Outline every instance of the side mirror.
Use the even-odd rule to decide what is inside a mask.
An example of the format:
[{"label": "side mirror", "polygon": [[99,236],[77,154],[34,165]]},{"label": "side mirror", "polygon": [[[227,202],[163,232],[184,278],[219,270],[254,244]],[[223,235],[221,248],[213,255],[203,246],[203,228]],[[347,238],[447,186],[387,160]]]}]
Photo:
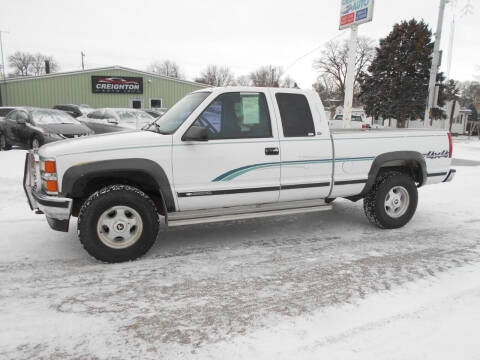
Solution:
[{"label": "side mirror", "polygon": [[118,123],[118,121],[117,120],[113,118],[109,118],[108,120],[107,118],[107,122],[110,124],[114,124],[117,125]]},{"label": "side mirror", "polygon": [[18,124],[26,125],[24,124],[26,124],[26,120],[24,119],[17,119],[16,122]]},{"label": "side mirror", "polygon": [[191,126],[183,136],[181,141],[208,141],[208,132],[206,128],[197,126]]}]

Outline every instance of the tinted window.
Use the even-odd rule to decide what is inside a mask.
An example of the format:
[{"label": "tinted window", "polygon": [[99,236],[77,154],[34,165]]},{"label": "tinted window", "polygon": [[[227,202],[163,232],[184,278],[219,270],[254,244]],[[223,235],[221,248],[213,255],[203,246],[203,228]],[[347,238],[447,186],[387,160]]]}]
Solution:
[{"label": "tinted window", "polygon": [[6,117],[4,116],[8,115],[9,112],[12,111],[12,108],[0,108],[0,117]]},{"label": "tinted window", "polygon": [[256,138],[272,137],[271,126],[267,103],[263,93],[226,93],[219,96],[208,106],[193,125],[204,127],[208,130],[210,139]]},{"label": "tinted window", "polygon": [[94,111],[90,113],[86,116],[89,118],[94,119],[102,119],[103,117],[103,111]]},{"label": "tinted window", "polygon": [[280,113],[283,129],[283,133],[285,137],[298,137],[315,136],[315,131],[311,111],[307,99],[304,95],[299,94],[277,93],[276,97]]}]

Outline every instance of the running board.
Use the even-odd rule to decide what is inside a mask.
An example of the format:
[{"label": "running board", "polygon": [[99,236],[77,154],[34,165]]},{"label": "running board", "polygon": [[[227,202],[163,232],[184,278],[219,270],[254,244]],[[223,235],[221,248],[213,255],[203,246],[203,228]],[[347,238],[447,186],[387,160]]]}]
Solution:
[{"label": "running board", "polygon": [[248,206],[244,206],[206,210],[184,211],[185,212],[172,213],[168,215],[168,226],[170,227],[208,223],[237,220],[250,219],[266,217],[290,215],[303,213],[307,213],[331,210],[333,206],[327,204],[322,200],[299,201]]}]

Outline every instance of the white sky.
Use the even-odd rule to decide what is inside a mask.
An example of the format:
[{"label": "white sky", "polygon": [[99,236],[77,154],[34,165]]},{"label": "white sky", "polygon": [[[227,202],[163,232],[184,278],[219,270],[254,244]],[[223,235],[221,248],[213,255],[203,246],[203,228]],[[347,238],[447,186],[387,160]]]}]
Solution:
[{"label": "white sky", "polygon": [[[86,64],[87,68],[118,65],[144,70],[151,61],[157,59],[172,59],[181,66],[188,79],[193,79],[208,64],[229,65],[236,75],[246,74],[261,65],[272,64],[288,68],[296,59],[341,33],[338,29],[340,0],[299,0],[294,2],[282,0],[244,0],[235,2],[227,0],[171,0],[95,0],[72,1],[60,0],[1,0],[0,13],[0,30],[9,31],[3,37],[6,56],[18,50],[44,53],[56,57],[63,71],[81,69],[80,50],[86,51]],[[359,34],[377,39],[387,36],[395,22],[412,18],[423,19],[432,27],[436,27],[439,0],[376,0],[373,22],[360,27]],[[480,0],[473,0],[474,14],[457,20],[452,70],[452,78],[463,80],[473,79],[480,71],[480,23],[477,19],[480,11]],[[307,56],[288,70],[288,74],[294,78],[301,87],[309,87],[315,81],[316,73],[312,68],[313,59],[320,53],[318,49],[314,54]],[[452,11],[448,6],[441,48],[447,49]],[[348,39],[348,30],[344,30],[340,39]],[[447,50],[442,65],[446,68]],[[460,8],[466,0],[457,0]]]}]

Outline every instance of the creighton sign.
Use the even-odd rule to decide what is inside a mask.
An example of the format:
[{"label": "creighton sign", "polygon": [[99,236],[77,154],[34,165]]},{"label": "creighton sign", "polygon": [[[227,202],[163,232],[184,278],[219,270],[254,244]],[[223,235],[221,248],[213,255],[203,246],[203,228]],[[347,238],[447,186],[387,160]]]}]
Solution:
[{"label": "creighton sign", "polygon": [[356,25],[361,24],[372,21],[373,16],[374,0],[341,0],[340,23],[340,30]]}]

